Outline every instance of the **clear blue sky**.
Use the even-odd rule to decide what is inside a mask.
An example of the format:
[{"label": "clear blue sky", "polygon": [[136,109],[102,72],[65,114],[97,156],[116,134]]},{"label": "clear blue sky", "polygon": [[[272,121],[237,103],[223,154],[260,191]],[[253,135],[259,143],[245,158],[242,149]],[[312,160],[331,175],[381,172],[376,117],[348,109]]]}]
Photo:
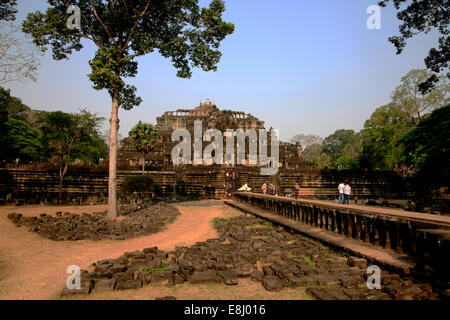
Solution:
[{"label": "clear blue sky", "polygon": [[[219,108],[243,111],[254,115],[266,122],[266,128],[272,127],[280,129],[281,139],[286,140],[297,133],[316,134],[324,137],[341,128],[360,130],[366,120],[376,108],[389,102],[390,93],[399,84],[400,78],[413,68],[424,68],[424,58],[430,48],[436,46],[437,35],[420,36],[410,41],[402,55],[397,56],[394,46],[387,40],[389,36],[398,34],[398,20],[392,7],[382,9],[381,30],[367,30],[366,23],[368,16],[366,10],[369,5],[376,4],[377,0],[319,0],[315,1],[295,0],[227,0],[224,18],[235,24],[235,32],[222,43],[221,48],[223,55],[217,72],[206,72],[195,70],[191,79],[179,79],[169,60],[165,60],[156,53],[139,59],[139,71],[137,77],[129,81],[138,88],[138,93],[143,99],[142,105],[130,111],[120,110],[120,132],[124,137],[139,120],[152,123],[165,111],[181,108],[195,108],[202,99],[209,98],[215,101]],[[80,52],[73,54],[68,61],[52,61],[50,51],[42,58],[38,82],[12,83],[6,86],[28,106],[38,109],[76,112],[81,106],[109,119],[111,103],[106,92],[93,90],[86,75],[90,72],[88,61],[94,55],[94,47],[89,45]],[[46,9],[46,1],[42,0],[20,1],[18,21],[22,21],[28,12]],[[104,131],[109,127],[109,121],[104,122]],[[209,1],[199,1],[205,5]]]}]

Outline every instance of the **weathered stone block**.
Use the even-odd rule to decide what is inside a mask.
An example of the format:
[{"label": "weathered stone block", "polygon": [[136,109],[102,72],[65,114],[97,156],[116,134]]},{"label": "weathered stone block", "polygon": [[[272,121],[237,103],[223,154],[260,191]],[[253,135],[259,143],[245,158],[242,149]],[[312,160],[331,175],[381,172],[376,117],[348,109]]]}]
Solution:
[{"label": "weathered stone block", "polygon": [[269,291],[280,291],[282,288],[283,290],[283,285],[281,281],[278,277],[271,275],[267,275],[269,276],[264,276],[262,280],[262,284],[265,289]]},{"label": "weathered stone block", "polygon": [[95,282],[95,290],[98,291],[110,291],[114,290],[116,283],[116,279],[114,278],[110,278],[112,279],[102,279]]},{"label": "weathered stone block", "polygon": [[215,270],[207,270],[205,271],[194,271],[194,273],[188,278],[188,282],[195,284],[197,283],[212,282],[220,282],[221,280],[218,276]]},{"label": "weathered stone block", "polygon": [[118,281],[116,284],[116,290],[135,289],[137,289],[141,287],[142,285],[142,281]]},{"label": "weathered stone block", "polygon": [[222,271],[218,273],[222,278],[225,284],[228,285],[237,285],[238,283],[237,275],[234,272],[230,271]]}]

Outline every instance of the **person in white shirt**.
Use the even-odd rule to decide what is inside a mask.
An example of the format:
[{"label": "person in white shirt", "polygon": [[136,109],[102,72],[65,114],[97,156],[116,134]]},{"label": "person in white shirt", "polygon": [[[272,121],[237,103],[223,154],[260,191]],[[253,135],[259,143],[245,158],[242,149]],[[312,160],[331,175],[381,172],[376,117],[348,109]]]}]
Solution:
[{"label": "person in white shirt", "polygon": [[351,193],[351,188],[349,184],[347,182],[344,187],[344,203],[349,204],[349,201]]},{"label": "person in white shirt", "polygon": [[344,202],[344,187],[345,187],[344,183],[341,182],[338,187],[339,195],[338,203],[339,203],[343,204]]}]

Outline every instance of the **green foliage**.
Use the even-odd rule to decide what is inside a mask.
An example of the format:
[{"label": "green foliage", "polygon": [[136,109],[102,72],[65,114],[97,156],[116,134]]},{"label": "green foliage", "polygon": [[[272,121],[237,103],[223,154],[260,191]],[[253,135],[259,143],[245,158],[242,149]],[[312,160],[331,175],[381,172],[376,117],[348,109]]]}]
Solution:
[{"label": "green foliage", "polygon": [[414,126],[408,115],[401,106],[390,103],[390,104],[377,108],[370,118],[365,123],[364,128],[361,132],[363,137],[363,149],[361,157],[362,166],[374,170],[389,170],[393,168],[395,164],[400,163],[403,145],[399,142],[404,135]]},{"label": "green foliage", "polygon": [[147,267],[142,269],[142,272],[147,273],[156,273],[168,271],[173,271],[173,269],[169,267],[153,268],[149,268]]},{"label": "green foliage", "polygon": [[449,170],[450,156],[450,104],[445,107],[434,111],[426,118],[422,119],[418,126],[406,135],[401,141],[405,144],[404,154],[406,161],[415,165],[419,170],[419,174],[426,186],[430,186],[436,188],[443,186],[449,187],[449,180],[450,174]]},{"label": "green foliage", "polygon": [[321,144],[313,144],[309,146],[304,150],[303,155],[304,160],[314,162],[318,167],[322,169],[326,167],[328,168],[331,167],[331,157],[323,152],[323,148]]},{"label": "green foliage", "polygon": [[92,70],[89,77],[97,90],[106,89],[112,97],[118,98],[123,108],[128,109],[140,104],[141,99],[135,96],[136,88],[126,84],[122,79],[135,76],[137,72],[136,58],[157,50],[163,57],[171,59],[179,77],[187,78],[191,76],[191,67],[199,67],[206,71],[215,70],[222,54],[218,49],[221,41],[235,30],[233,24],[222,21],[222,15],[225,9],[223,0],[212,0],[209,7],[201,8],[198,4],[198,0],[178,1],[131,0],[126,2],[119,1],[81,0],[77,2],[82,14],[81,30],[70,30],[66,27],[67,13],[67,2],[63,0],[52,0],[49,7],[45,13],[40,12],[30,13],[23,23],[23,31],[33,37],[35,44],[45,49],[47,45],[52,47],[54,59],[59,60],[65,59],[74,51],[83,49],[82,39],[92,40],[98,49],[90,64]]},{"label": "green foliage", "polygon": [[334,165],[337,169],[338,168],[345,170],[350,169],[355,169],[359,168],[359,161],[356,159],[349,157],[351,156],[345,155],[341,155],[339,158],[338,157],[334,163]]},{"label": "green foliage", "polygon": [[100,124],[104,119],[94,114],[90,113],[85,110],[81,110],[79,114],[74,114],[57,111],[48,113],[44,124],[42,128],[46,142],[51,156],[51,160],[63,166],[72,162],[77,158],[83,161],[90,162],[97,162],[100,157],[105,157],[106,153],[107,147],[101,138],[99,131]]},{"label": "green foliage", "polygon": [[362,139],[360,133],[356,133],[352,130],[341,129],[336,131],[332,134],[324,139],[322,146],[323,148],[323,153],[327,154],[330,158],[332,166],[336,168],[341,164],[345,164],[349,169],[354,167],[352,165],[356,164],[359,158],[359,155],[362,150]]},{"label": "green foliage", "polygon": [[435,75],[447,70],[447,77],[450,78],[449,65],[450,40],[448,27],[450,19],[449,6],[450,8],[450,0],[444,0],[435,1],[427,0],[416,0],[412,1],[406,0],[383,0],[378,3],[384,7],[389,3],[393,3],[395,8],[399,11],[397,15],[398,19],[403,23],[399,25],[400,36],[389,37],[389,41],[394,44],[397,49],[397,54],[401,54],[406,45],[407,40],[419,34],[424,33],[426,34],[433,30],[440,33],[438,49],[434,48],[430,49],[428,56],[425,59],[425,63],[428,69],[437,74],[431,75],[419,85],[422,92],[426,92],[433,88],[439,78]]},{"label": "green foliage", "polygon": [[17,9],[14,7],[18,4],[16,0],[0,0],[0,20],[9,21],[14,21],[15,19],[15,14],[17,13]]},{"label": "green foliage", "polygon": [[120,188],[120,192],[125,195],[129,195],[135,192],[139,195],[142,195],[146,193],[152,192],[157,193],[159,192],[159,187],[155,182],[152,176],[148,175],[136,175],[132,176],[126,176],[121,184]]},{"label": "green foliage", "polygon": [[158,133],[156,129],[152,124],[144,123],[140,122],[129,132],[129,136],[132,143],[136,150],[144,157],[153,149],[157,142],[158,138]]},{"label": "green foliage", "polygon": [[302,254],[301,257],[303,258],[310,268],[315,268],[316,266],[314,261],[310,256],[306,254]]},{"label": "green foliage", "polygon": [[40,160],[43,154],[44,148],[41,135],[28,124],[24,121],[15,119],[9,116],[7,121],[4,125],[7,132],[4,146],[2,149],[6,150],[6,160],[10,161],[18,158],[22,161],[30,161]]},{"label": "green foliage", "polygon": [[21,99],[14,97],[10,95],[10,89],[5,89],[2,87],[0,87],[0,106],[7,110],[9,116],[15,119],[20,120],[27,121],[29,113],[31,112],[31,109],[26,105],[22,103]]},{"label": "green foliage", "polygon": [[224,218],[219,217],[215,217],[212,222],[214,226],[218,226],[222,224],[228,224],[228,220]]},{"label": "green foliage", "polygon": [[[0,104],[0,146],[4,146],[8,145],[7,137],[6,136],[7,134],[6,123],[8,120],[8,113],[6,107],[2,104]],[[0,148],[0,160],[3,160],[7,158],[7,152],[6,148]]]},{"label": "green foliage", "polygon": [[419,88],[420,84],[427,80],[431,76],[431,72],[424,69],[412,69],[408,74],[401,78],[400,85],[396,88],[392,94],[392,99],[393,103],[401,107],[409,116],[411,121],[417,124],[424,115],[434,110],[444,106],[450,103],[450,85],[448,80],[444,77],[440,77],[439,83],[434,85],[433,89],[428,91],[425,93],[421,93]]}]

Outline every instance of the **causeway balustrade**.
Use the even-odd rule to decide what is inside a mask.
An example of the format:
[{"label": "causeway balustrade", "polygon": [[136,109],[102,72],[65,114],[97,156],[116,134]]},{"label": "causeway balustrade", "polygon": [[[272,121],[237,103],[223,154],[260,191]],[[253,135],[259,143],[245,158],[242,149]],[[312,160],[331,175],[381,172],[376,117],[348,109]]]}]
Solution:
[{"label": "causeway balustrade", "polygon": [[355,239],[414,257],[422,256],[426,253],[449,255],[450,231],[450,217],[385,208],[372,207],[360,205],[349,205],[317,200],[297,199],[246,192],[239,192],[234,194],[234,200],[239,203],[308,225]]}]

